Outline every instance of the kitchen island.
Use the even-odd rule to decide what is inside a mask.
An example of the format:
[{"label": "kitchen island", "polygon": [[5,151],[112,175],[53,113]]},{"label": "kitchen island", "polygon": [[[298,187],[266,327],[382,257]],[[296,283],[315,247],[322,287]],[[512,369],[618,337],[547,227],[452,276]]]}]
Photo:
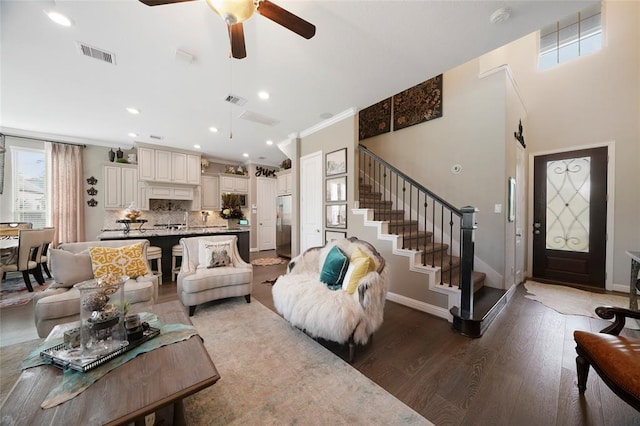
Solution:
[{"label": "kitchen island", "polygon": [[179,243],[180,238],[211,235],[235,235],[238,240],[238,251],[243,260],[250,262],[249,252],[250,247],[249,228],[239,227],[235,228],[219,227],[191,227],[179,229],[143,229],[137,230],[131,229],[127,234],[121,230],[105,230],[98,236],[98,240],[148,239],[151,246],[156,246],[162,248],[162,275],[163,281],[171,281],[172,277],[171,270],[171,251],[173,246]]}]

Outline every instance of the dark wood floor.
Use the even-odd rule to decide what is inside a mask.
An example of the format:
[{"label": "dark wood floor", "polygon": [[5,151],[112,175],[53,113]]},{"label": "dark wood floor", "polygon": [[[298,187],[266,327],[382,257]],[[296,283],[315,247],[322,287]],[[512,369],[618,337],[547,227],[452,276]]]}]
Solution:
[{"label": "dark wood floor", "polygon": [[[353,367],[437,425],[640,425],[640,414],[623,402],[591,370],[585,396],[580,398],[576,384],[574,329],[599,331],[607,324],[604,320],[562,315],[537,302],[524,298],[525,290],[521,285],[507,306],[481,338],[472,339],[461,336],[452,330],[449,322],[392,302],[386,302],[384,323],[368,346],[358,349]],[[271,286],[262,282],[284,273],[286,265],[254,267],[253,297],[272,310]],[[175,283],[161,286],[161,301],[175,299]],[[320,343],[345,360],[346,348],[327,342]],[[273,252],[252,253],[252,258],[274,256]],[[624,330],[623,334],[640,338],[640,332]]]}]

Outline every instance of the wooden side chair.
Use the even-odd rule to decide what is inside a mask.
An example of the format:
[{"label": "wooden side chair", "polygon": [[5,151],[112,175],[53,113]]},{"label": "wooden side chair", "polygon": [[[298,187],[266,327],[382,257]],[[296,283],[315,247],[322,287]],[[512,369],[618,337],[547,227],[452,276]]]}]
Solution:
[{"label": "wooden side chair", "polygon": [[578,387],[581,394],[585,392],[589,369],[590,365],[613,392],[637,410],[640,411],[640,339],[630,338],[618,335],[624,327],[626,318],[640,319],[640,312],[617,307],[599,307],[595,310],[597,315],[604,319],[615,319],[614,323],[597,333],[578,330],[574,331],[574,339],[576,343]]},{"label": "wooden side chair", "polygon": [[43,232],[43,242],[41,246],[41,251],[39,263],[40,273],[42,276],[42,271],[43,269],[48,278],[52,278],[51,274],[48,267],[48,252],[51,245],[53,241],[55,234],[55,228],[52,227],[42,228]]}]

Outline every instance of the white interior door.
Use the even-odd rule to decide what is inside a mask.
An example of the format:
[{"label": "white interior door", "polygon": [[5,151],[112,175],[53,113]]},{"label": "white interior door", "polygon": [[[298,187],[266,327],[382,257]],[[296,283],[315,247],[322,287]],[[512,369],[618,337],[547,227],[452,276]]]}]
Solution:
[{"label": "white interior door", "polygon": [[303,177],[300,181],[300,213],[301,235],[300,254],[309,248],[323,245],[322,231],[323,227],[322,224],[323,214],[322,209],[323,195],[322,150],[300,158],[300,176]]},{"label": "white interior door", "polygon": [[257,198],[258,244],[258,250],[274,250],[276,247],[276,196],[277,190],[276,179],[264,178],[257,178]]}]

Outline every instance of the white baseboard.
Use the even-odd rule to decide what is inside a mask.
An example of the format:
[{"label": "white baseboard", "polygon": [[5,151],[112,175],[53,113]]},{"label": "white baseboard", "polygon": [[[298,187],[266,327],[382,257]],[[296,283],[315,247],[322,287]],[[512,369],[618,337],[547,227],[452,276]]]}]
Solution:
[{"label": "white baseboard", "polygon": [[612,283],[611,288],[612,291],[615,291],[629,294],[630,292],[630,284],[620,284]]},{"label": "white baseboard", "polygon": [[259,250],[257,247],[255,248],[250,248],[250,252],[258,252]]},{"label": "white baseboard", "polygon": [[448,320],[450,322],[452,321],[450,312],[446,309],[413,299],[397,294],[388,291],[386,299],[391,301],[435,316],[441,318]]}]

